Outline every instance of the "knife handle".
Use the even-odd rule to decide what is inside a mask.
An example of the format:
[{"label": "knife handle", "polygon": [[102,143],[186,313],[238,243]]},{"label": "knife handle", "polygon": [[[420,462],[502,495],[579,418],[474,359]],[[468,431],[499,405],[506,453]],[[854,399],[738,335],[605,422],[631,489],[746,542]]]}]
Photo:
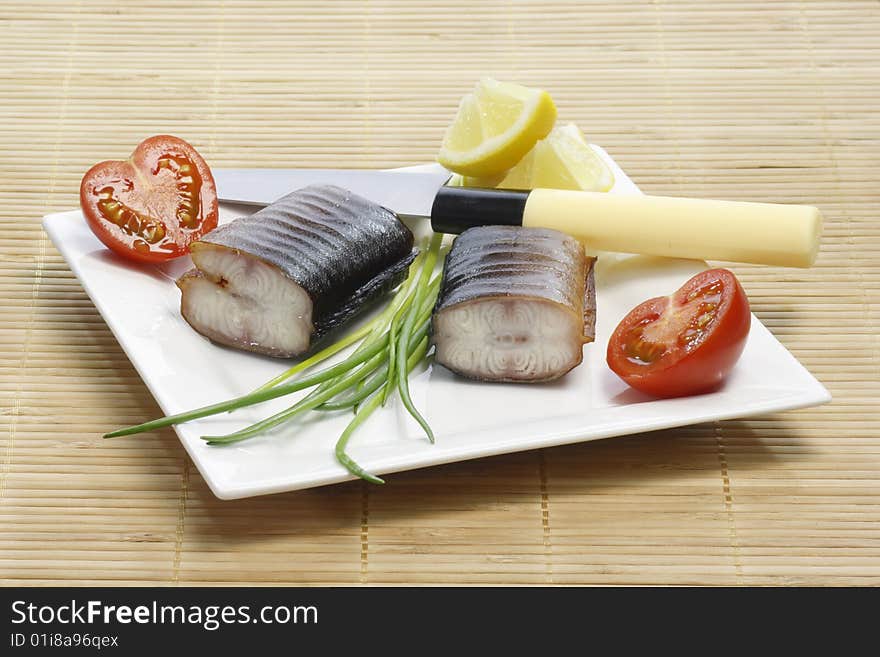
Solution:
[{"label": "knife handle", "polygon": [[817,255],[822,224],[822,214],[814,206],[711,200],[564,190],[536,189],[531,191],[441,187],[432,209],[432,226],[436,232],[459,233],[471,226],[502,224],[556,229],[574,236],[593,249],[599,250],[673,257],[797,267],[811,267]]}]

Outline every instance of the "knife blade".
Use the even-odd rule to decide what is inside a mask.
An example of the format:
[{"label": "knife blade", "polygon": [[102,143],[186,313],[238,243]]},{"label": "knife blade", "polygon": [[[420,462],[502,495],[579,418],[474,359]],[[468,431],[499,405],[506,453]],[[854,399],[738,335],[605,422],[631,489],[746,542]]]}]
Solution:
[{"label": "knife blade", "polygon": [[472,226],[501,224],[555,229],[570,234],[596,250],[671,257],[809,268],[817,256],[823,218],[814,206],[715,200],[551,189],[518,190],[469,188],[445,186],[449,175],[445,170],[424,172],[314,169],[306,170],[261,169],[214,170],[220,200],[264,206],[286,194],[309,184],[334,183],[396,212],[402,218],[429,218],[434,232],[459,233]]},{"label": "knife blade", "polygon": [[312,184],[333,184],[346,189],[402,215],[429,217],[433,200],[439,188],[446,183],[451,174],[445,170],[422,172],[399,171],[312,169],[212,169],[220,201],[251,205],[265,206],[290,192]]}]

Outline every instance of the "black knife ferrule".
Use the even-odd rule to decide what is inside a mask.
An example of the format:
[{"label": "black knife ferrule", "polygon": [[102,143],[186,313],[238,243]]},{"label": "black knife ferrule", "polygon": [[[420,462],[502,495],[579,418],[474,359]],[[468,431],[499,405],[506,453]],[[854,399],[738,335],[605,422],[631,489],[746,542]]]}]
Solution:
[{"label": "black knife ferrule", "polygon": [[433,202],[431,217],[432,228],[435,232],[457,234],[471,227],[487,225],[522,225],[523,216],[529,191],[500,189],[490,189],[442,186],[439,190]]}]

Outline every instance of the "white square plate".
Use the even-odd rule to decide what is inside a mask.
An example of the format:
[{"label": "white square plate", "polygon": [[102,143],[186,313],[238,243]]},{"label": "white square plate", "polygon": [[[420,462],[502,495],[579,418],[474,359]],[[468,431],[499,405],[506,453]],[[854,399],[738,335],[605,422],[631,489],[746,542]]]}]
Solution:
[{"label": "white square plate", "polygon": [[[412,378],[412,397],[437,434],[432,446],[395,400],[359,428],[350,441],[349,452],[367,471],[379,474],[504,453],[804,407],[828,402],[830,395],[754,317],[744,354],[724,387],[713,394],[658,401],[628,388],[608,368],[603,358],[609,336],[618,321],[634,306],[650,297],[668,294],[705,266],[703,262],[602,253],[597,266],[597,313],[596,342],[585,346],[584,363],[558,382],[530,385],[476,383],[460,378],[435,365]],[[43,227],[68,263],[165,413],[176,413],[246,393],[287,368],[290,363],[215,346],[193,331],[179,315],[179,292],[173,280],[191,266],[187,258],[157,267],[132,266],[102,247],[77,210],[45,216]],[[214,493],[225,500],[311,487],[352,478],[334,459],[333,446],[352,415],[348,412],[310,415],[252,440],[225,447],[207,446],[199,436],[231,432],[290,405],[295,396],[175,427],[182,443]],[[635,185],[602,149],[595,147],[613,169],[617,181],[610,193],[640,193]],[[221,208],[221,224],[238,215],[227,208]],[[143,436],[115,440],[144,440]]]}]

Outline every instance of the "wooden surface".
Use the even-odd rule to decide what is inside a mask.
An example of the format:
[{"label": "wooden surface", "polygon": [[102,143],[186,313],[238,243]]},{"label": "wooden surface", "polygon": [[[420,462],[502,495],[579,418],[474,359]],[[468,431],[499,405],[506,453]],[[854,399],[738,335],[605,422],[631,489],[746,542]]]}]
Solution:
[{"label": "wooden surface", "polygon": [[[880,5],[875,0],[803,2],[660,0],[639,2],[399,1],[306,2],[1,1],[0,15],[0,581],[7,584],[443,583],[676,584],[880,584],[880,272],[879,169],[880,160]],[[190,139],[213,166],[319,166],[386,167],[430,161],[460,96],[485,74],[545,87],[554,94],[562,119],[577,121],[590,140],[603,145],[646,192],[820,205],[828,218],[818,264],[811,271],[736,266],[759,318],[832,392],[835,401],[820,408],[525,453],[394,475],[381,489],[357,483],[225,503],[213,497],[170,430],[105,444],[100,432],[156,416],[158,408],[82,289],[39,227],[42,214],[76,207],[80,175],[95,161],[124,156],[145,136],[166,131]]]}]

